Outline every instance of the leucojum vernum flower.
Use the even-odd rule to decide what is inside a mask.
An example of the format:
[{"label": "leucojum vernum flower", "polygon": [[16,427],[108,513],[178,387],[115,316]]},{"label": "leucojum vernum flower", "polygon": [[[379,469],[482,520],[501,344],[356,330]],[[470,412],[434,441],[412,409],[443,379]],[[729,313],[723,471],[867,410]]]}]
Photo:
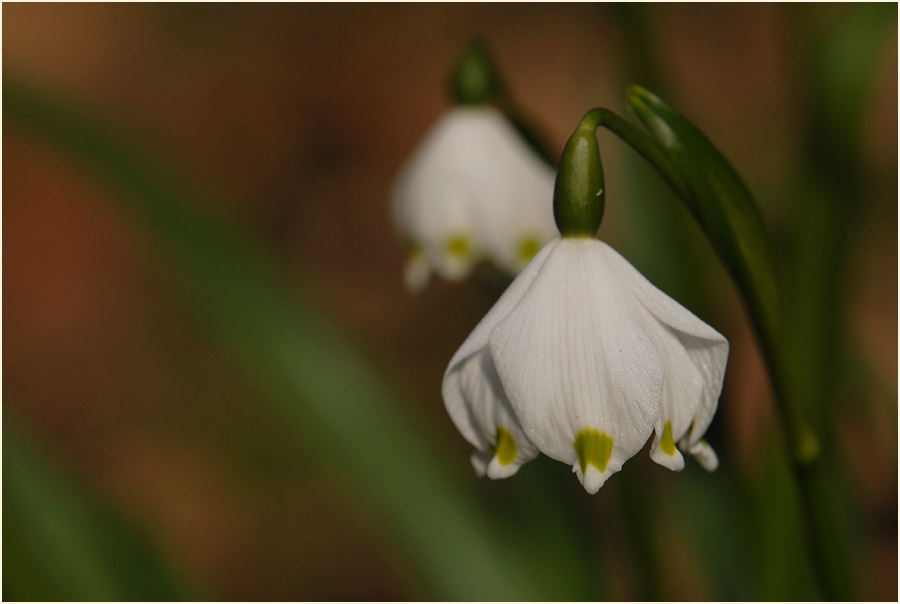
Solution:
[{"label": "leucojum vernum flower", "polygon": [[729,349],[727,339],[646,280],[632,265],[608,245],[595,238],[602,216],[605,193],[594,127],[583,121],[569,140],[560,162],[552,203],[560,235],[547,243],[522,271],[453,356],[443,378],[442,391],[447,410],[461,434],[476,448],[471,460],[477,472],[493,478],[508,477],[540,453],[570,465],[587,492],[594,493],[654,436],[650,453],[652,460],[674,471],[684,468],[683,450],[693,455],[705,469],[713,470],[719,465],[715,452],[702,438],[717,408]]},{"label": "leucojum vernum flower", "polygon": [[487,106],[477,107],[456,107],[443,116],[428,135],[400,175],[393,197],[394,218],[410,243],[404,278],[408,288],[416,292],[426,285],[432,270],[451,281],[465,277],[479,260],[487,259],[510,274],[516,274],[556,232],[549,201],[553,186],[554,172],[524,143],[500,111]]},{"label": "leucojum vernum flower", "polygon": [[458,105],[446,113],[430,131],[401,172],[393,190],[392,205],[394,220],[408,247],[404,279],[409,290],[418,291],[426,286],[433,271],[449,280],[458,280],[467,276],[479,261],[486,260],[509,274],[517,274],[556,233],[550,200],[554,184],[554,172],[526,143],[500,111],[486,104],[492,80],[484,57],[476,46],[464,55],[458,73]]}]

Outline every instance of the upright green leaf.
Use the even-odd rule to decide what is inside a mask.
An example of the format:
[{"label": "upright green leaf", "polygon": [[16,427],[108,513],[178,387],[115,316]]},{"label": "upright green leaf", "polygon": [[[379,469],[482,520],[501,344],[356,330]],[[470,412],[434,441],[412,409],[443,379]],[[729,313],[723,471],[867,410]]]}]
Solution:
[{"label": "upright green leaf", "polygon": [[[805,117],[804,146],[796,161],[796,180],[790,194],[792,209],[786,231],[791,243],[786,282],[787,313],[786,348],[794,364],[798,396],[810,402],[810,420],[824,440],[835,440],[837,432],[829,421],[848,399],[866,402],[866,393],[847,385],[853,339],[847,318],[857,292],[850,264],[854,248],[862,243],[860,229],[868,214],[876,209],[864,166],[862,127],[875,87],[879,59],[885,58],[890,38],[897,32],[897,4],[860,3],[842,6],[839,19],[821,22],[812,37],[815,43],[798,45],[807,51],[799,57],[805,77],[797,82],[812,101]],[[844,599],[854,599],[854,576],[871,572],[852,552],[865,542],[867,519],[859,516],[859,492],[853,488],[843,447],[824,448],[821,462],[809,478],[819,485],[819,508],[814,519],[832,542],[826,562],[837,593]],[[794,10],[807,21],[814,20],[820,12],[797,6]]]}]

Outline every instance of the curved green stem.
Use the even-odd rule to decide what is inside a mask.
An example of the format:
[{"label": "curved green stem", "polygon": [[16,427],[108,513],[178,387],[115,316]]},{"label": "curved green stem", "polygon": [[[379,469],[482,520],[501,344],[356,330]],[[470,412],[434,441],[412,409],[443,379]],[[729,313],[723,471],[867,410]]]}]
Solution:
[{"label": "curved green stem", "polygon": [[627,121],[608,109],[599,107],[589,110],[582,120],[582,123],[591,125],[594,130],[602,126],[612,132],[625,142],[646,159],[660,174],[679,196],[683,198],[688,195],[688,188],[684,180],[656,143],[650,137]]}]

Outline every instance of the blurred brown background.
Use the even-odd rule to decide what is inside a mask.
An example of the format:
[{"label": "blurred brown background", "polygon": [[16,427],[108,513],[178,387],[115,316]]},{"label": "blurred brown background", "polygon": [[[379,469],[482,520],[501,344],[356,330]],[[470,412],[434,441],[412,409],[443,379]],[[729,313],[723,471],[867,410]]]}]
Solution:
[{"label": "blurred brown background", "polygon": [[[467,465],[468,448],[445,415],[438,390],[445,363],[485,309],[472,284],[433,283],[420,298],[407,294],[401,283],[402,252],[390,223],[388,198],[395,173],[429,127],[450,103],[445,80],[457,54],[474,33],[484,38],[520,106],[540,125],[555,154],[585,109],[603,104],[624,114],[625,87],[636,80],[627,39],[610,7],[591,5],[154,5],[6,4],[3,8],[3,73],[24,78],[56,96],[78,102],[136,137],[209,190],[251,230],[261,234],[292,273],[399,383],[404,383],[429,410],[432,426],[458,446],[447,454]],[[177,302],[141,226],[110,204],[108,190],[11,126],[3,135],[4,413],[14,413],[94,487],[122,507],[178,565],[188,569],[216,599],[404,599],[420,593],[408,571],[383,558],[357,502],[345,502],[280,422],[258,411],[258,397]],[[666,99],[701,127],[740,170],[775,232],[790,213],[787,182],[800,159],[799,119],[810,109],[795,69],[799,38],[786,5],[655,5],[649,13],[656,73]],[[871,204],[849,259],[849,334],[876,387],[845,413],[839,432],[869,516],[878,519],[860,554],[872,572],[864,598],[895,598],[897,582],[896,502],[897,264],[897,46],[896,27],[877,69],[877,83],[864,117],[864,160]],[[733,342],[725,395],[717,421],[743,475],[753,476],[760,439],[772,429],[771,394],[744,314],[720,267],[712,269],[719,297],[711,303],[715,326]],[[630,243],[625,145],[601,135],[609,189],[607,214],[600,236],[626,251]],[[674,581],[673,597],[708,598],[701,579]],[[820,6],[821,13],[839,18],[840,7]]]}]

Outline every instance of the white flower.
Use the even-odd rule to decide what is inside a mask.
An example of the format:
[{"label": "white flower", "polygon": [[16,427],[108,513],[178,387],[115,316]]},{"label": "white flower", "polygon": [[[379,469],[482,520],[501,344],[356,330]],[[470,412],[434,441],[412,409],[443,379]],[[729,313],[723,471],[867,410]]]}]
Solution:
[{"label": "white flower", "polygon": [[447,410],[461,433],[477,450],[472,459],[476,469],[493,478],[507,477],[540,452],[572,466],[587,492],[596,493],[608,477],[641,449],[653,431],[655,436],[650,453],[654,461],[676,471],[685,465],[678,446],[692,454],[710,471],[718,464],[711,448],[701,438],[716,411],[729,348],[725,338],[655,287],[611,247],[594,238],[565,238],[552,240],[529,263],[454,355],[444,376],[442,391]]},{"label": "white flower", "polygon": [[551,206],[547,201],[552,195],[555,173],[525,143],[499,111],[486,106],[453,108],[434,126],[401,173],[394,189],[392,202],[395,223],[411,247],[405,273],[406,284],[415,291],[426,286],[432,270],[451,280],[464,278],[479,260],[488,259],[507,272],[516,274],[556,232]]}]

